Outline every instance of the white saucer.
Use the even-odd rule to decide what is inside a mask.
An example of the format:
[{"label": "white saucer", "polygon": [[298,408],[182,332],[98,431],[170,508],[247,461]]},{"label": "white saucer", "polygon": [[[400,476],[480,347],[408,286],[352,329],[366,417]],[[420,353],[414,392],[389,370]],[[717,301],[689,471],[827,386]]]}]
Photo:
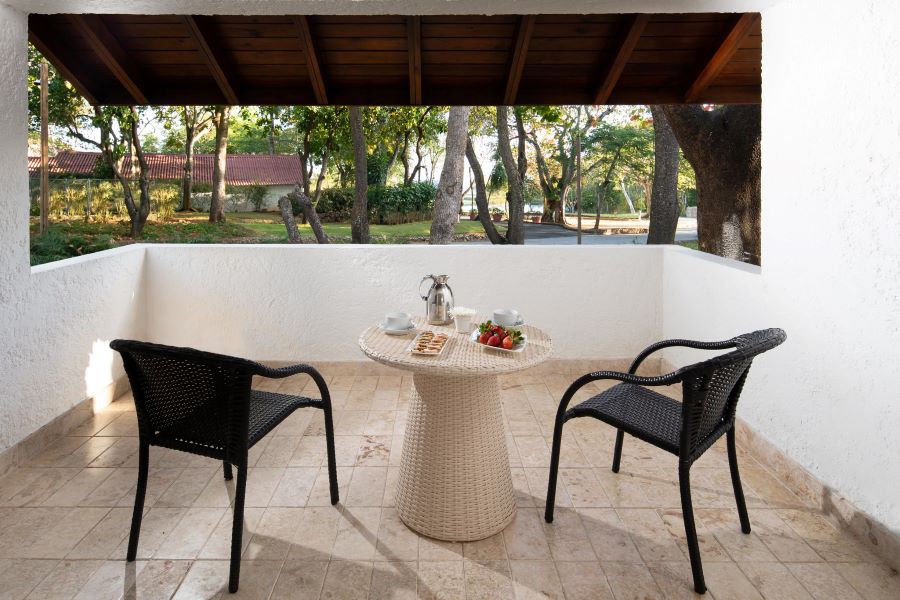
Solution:
[{"label": "white saucer", "polygon": [[520,317],[517,322],[511,325],[502,325],[500,326],[507,327],[520,327],[524,325],[525,324],[525,320],[520,315]]},{"label": "white saucer", "polygon": [[388,335],[395,335],[399,336],[408,334],[410,332],[415,330],[415,324],[411,323],[408,328],[398,329],[388,328],[384,322],[378,324],[379,329],[383,332]]}]

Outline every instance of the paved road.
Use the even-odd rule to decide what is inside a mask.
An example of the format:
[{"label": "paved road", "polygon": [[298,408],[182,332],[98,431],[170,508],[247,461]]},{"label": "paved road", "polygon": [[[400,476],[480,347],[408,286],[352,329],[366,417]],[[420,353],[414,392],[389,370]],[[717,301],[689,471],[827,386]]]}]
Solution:
[{"label": "paved road", "polygon": [[[526,245],[577,245],[577,232],[557,225],[547,224],[539,224],[525,223],[525,229]],[[582,233],[582,245],[646,244],[647,234],[596,235],[589,233]],[[675,241],[688,241],[697,239],[696,230],[682,229],[677,232]],[[487,244],[487,241],[469,242],[475,244]]]}]

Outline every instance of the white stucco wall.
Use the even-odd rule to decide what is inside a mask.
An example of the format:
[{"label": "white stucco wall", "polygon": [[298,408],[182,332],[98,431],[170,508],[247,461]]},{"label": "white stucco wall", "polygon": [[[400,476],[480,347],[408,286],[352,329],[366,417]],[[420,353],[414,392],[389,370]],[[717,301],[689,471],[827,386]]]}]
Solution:
[{"label": "white stucco wall", "polygon": [[721,338],[755,327],[781,326],[788,332],[787,344],[756,362],[740,413],[755,429],[824,482],[896,532],[900,532],[900,380],[897,376],[900,349],[900,107],[896,100],[900,92],[900,3],[889,1],[792,0],[763,12],[762,226],[763,268],[758,271],[733,268],[712,257],[699,262],[684,252],[668,252],[664,268],[663,331],[667,337]]},{"label": "white stucco wall", "polygon": [[79,402],[98,393],[122,373],[105,343],[117,336],[142,336],[144,317],[141,282],[143,249],[139,247],[124,248],[96,256],[82,257],[31,269],[28,260],[28,205],[21,200],[28,195],[26,156],[27,138],[25,70],[26,66],[26,16],[0,3],[0,139],[0,311],[0,424],[0,451],[17,442]]},{"label": "white stucco wall", "polygon": [[147,247],[146,278],[148,315],[147,332],[154,342],[194,346],[261,359],[298,360],[363,360],[357,345],[358,333],[391,310],[404,310],[420,315],[425,308],[417,293],[418,282],[428,273],[448,273],[456,302],[488,313],[497,307],[516,307],[529,321],[553,333],[556,358],[626,358],[657,337],[661,326],[659,318],[661,249],[645,247],[594,247],[386,246],[299,246],[262,245],[200,246],[158,245]]}]

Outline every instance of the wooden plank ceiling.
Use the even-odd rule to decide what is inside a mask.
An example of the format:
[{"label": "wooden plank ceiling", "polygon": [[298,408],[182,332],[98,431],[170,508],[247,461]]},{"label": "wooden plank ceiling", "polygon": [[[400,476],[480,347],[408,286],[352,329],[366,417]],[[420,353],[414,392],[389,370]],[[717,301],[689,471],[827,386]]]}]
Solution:
[{"label": "wooden plank ceiling", "polygon": [[761,86],[761,32],[759,13],[452,16],[263,16],[29,15],[29,39],[92,104],[230,104],[445,105],[722,103],[760,103]]}]

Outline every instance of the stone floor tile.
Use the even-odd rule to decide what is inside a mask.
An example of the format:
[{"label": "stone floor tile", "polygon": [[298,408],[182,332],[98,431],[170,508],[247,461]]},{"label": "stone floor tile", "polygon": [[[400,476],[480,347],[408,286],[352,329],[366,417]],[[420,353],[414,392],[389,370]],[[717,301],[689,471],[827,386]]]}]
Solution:
[{"label": "stone floor tile", "polygon": [[641,557],[625,525],[616,511],[610,508],[585,508],[577,510],[596,555],[602,561],[628,562],[633,563],[641,562]]},{"label": "stone floor tile", "polygon": [[3,582],[0,588],[0,598],[14,600],[25,598],[38,584],[52,573],[59,562],[55,560],[0,559],[0,572]]},{"label": "stone floor tile", "polygon": [[[31,592],[27,597],[32,600],[67,600],[73,597],[87,582],[93,573],[105,563],[100,560],[63,560],[56,563],[52,570],[47,575]],[[0,560],[0,572],[9,573],[13,572],[8,564],[4,566]]]},{"label": "stone floor tile", "polygon": [[551,555],[543,526],[543,519],[538,509],[530,508],[519,508],[513,521],[503,532],[503,539],[510,559],[524,560],[528,559],[533,560],[550,559]]},{"label": "stone floor tile", "polygon": [[504,560],[464,560],[464,568],[466,595],[466,600],[511,600],[514,596],[513,584],[508,561]]},{"label": "stone floor tile", "polygon": [[867,600],[887,600],[900,598],[900,573],[882,564],[868,563],[834,563],[834,568]]},{"label": "stone floor tile", "polygon": [[289,559],[284,563],[273,590],[270,600],[317,600],[321,592],[329,562],[321,561],[310,561]]},{"label": "stone floor tile", "polygon": [[466,596],[464,570],[463,561],[420,561],[418,565],[418,575],[417,598],[424,600],[464,600]]},{"label": "stone floor tile", "polygon": [[751,563],[738,563],[738,565],[753,585],[764,598],[777,598],[787,600],[813,600],[811,595],[783,564],[775,562],[753,562]]},{"label": "stone floor tile", "polygon": [[707,587],[716,600],[762,600],[763,597],[735,563],[715,562],[704,565],[704,574]]},{"label": "stone floor tile", "polygon": [[364,600],[368,598],[372,579],[373,563],[368,561],[352,561],[337,560],[329,562],[320,598],[324,600]]},{"label": "stone floor tile", "polygon": [[614,596],[618,600],[662,600],[664,596],[646,566],[641,563],[619,562],[600,562]]},{"label": "stone floor tile", "polygon": [[821,562],[812,563],[789,563],[785,565],[794,576],[802,584],[815,600],[861,600],[862,598],[846,579],[840,575],[833,565]]},{"label": "stone floor tile", "polygon": [[513,582],[515,598],[519,600],[530,600],[545,599],[563,600],[564,594],[560,579],[553,561],[533,560],[510,560],[510,566]]},{"label": "stone floor tile", "polygon": [[596,561],[574,562],[567,562],[557,561],[556,565],[560,580],[567,600],[613,600],[613,594],[600,563]]}]

